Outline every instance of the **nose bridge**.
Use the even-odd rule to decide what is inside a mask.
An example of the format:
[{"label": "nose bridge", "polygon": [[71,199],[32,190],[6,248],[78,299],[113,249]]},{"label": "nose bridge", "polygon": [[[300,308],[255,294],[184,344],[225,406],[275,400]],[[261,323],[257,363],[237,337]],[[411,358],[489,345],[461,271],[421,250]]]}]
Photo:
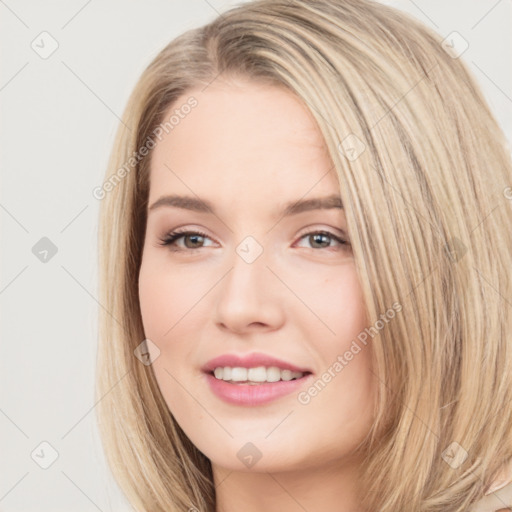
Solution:
[{"label": "nose bridge", "polygon": [[235,251],[239,258],[244,261],[247,265],[251,265],[259,259],[261,263],[262,256],[265,251],[263,245],[256,238],[251,235],[247,235],[237,246]]},{"label": "nose bridge", "polygon": [[222,283],[217,297],[216,316],[216,321],[233,330],[242,331],[252,324],[264,324],[275,328],[282,320],[282,306],[272,292],[275,285],[270,282],[276,276],[267,268],[268,258],[263,245],[252,236],[246,236],[238,245],[230,261],[231,270],[226,276]]},{"label": "nose bridge", "polygon": [[263,290],[263,284],[271,273],[267,268],[267,254],[262,244],[252,235],[248,235],[237,245],[231,259],[231,265],[232,269],[227,276],[228,287],[230,292],[243,297],[246,301],[250,297],[257,297]]}]

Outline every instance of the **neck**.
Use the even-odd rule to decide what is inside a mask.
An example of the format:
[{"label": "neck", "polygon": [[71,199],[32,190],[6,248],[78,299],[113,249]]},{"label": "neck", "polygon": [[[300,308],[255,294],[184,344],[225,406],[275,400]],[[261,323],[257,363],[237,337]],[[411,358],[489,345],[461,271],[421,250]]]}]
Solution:
[{"label": "neck", "polygon": [[238,512],[242,510],[246,512],[299,512],[319,510],[342,512],[363,512],[358,499],[358,491],[356,473],[353,467],[321,468],[311,468],[290,472],[279,472],[265,471],[259,472],[249,471],[245,472],[231,471],[213,465],[213,473],[216,490],[216,512]]}]

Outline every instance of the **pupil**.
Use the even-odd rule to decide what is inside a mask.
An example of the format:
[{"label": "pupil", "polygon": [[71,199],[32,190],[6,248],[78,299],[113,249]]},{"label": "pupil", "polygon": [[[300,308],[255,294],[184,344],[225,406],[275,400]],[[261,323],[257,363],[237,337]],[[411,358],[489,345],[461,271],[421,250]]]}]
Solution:
[{"label": "pupil", "polygon": [[[187,240],[192,240],[192,248],[194,248],[196,243],[197,243],[197,239],[203,238],[202,236],[198,235],[189,235],[184,239]],[[185,243],[186,246],[189,247],[189,244]]]},{"label": "pupil", "polygon": [[[321,239],[323,236],[324,240],[328,236],[324,234],[314,234],[310,236],[313,240],[313,244],[311,245],[315,246],[316,243],[322,243]],[[328,241],[327,242],[328,244]]]},{"label": "pupil", "polygon": [[[318,244],[322,247],[322,238],[324,244],[327,243],[328,245],[328,236],[324,234],[318,233],[316,234],[310,235],[310,240],[312,240],[312,245]],[[192,248],[196,247],[199,242],[199,238],[200,239],[204,238],[200,235],[188,235],[184,240],[191,240]],[[186,241],[185,245],[190,248],[190,246]]]}]

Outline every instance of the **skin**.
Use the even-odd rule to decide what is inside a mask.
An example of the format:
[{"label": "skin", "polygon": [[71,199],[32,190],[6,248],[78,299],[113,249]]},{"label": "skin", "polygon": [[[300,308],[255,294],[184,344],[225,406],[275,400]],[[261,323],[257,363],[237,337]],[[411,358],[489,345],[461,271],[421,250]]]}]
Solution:
[{"label": "skin", "polygon": [[[228,353],[262,352],[312,370],[315,382],[349,347],[358,334],[368,326],[360,284],[351,248],[338,243],[333,237],[303,236],[325,230],[349,240],[343,209],[314,210],[282,218],[279,212],[287,202],[339,194],[338,181],[322,137],[312,116],[291,93],[283,89],[254,82],[217,78],[208,88],[189,90],[169,109],[169,113],[193,95],[199,104],[154,147],[151,163],[149,206],[166,194],[188,195],[212,201],[217,215],[166,206],[149,211],[139,282],[140,304],[145,334],[161,351],[151,350],[154,374],[171,413],[189,438],[211,460],[217,496],[217,511],[360,511],[357,476],[360,460],[352,454],[370,429],[376,385],[371,370],[371,344],[364,347],[307,405],[299,402],[296,392],[261,406],[236,406],[223,401],[211,392],[200,367],[214,357]],[[263,253],[250,265],[236,253],[237,246],[250,234],[263,247]],[[160,245],[167,233],[179,227],[205,232],[207,237],[183,237],[170,246]],[[249,441],[263,454],[256,464],[249,469],[236,454]]]}]

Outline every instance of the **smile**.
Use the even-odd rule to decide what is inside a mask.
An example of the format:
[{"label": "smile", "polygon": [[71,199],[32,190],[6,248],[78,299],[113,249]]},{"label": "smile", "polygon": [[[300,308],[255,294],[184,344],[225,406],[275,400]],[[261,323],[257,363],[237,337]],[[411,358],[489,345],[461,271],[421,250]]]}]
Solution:
[{"label": "smile", "polygon": [[242,406],[256,406],[265,404],[295,392],[301,388],[313,375],[309,368],[297,365],[269,354],[255,353],[238,354],[232,353],[219,356],[207,362],[201,369],[211,392],[223,401],[232,404]]},{"label": "smile", "polygon": [[228,381],[234,383],[241,383],[256,384],[268,382],[288,381],[300,378],[304,376],[304,372],[292,371],[288,369],[281,369],[275,366],[266,367],[262,366],[249,368],[239,367],[227,367],[219,367],[215,368],[214,373],[215,378],[219,380]]},{"label": "smile", "polygon": [[[254,407],[255,406],[263,405],[290,394],[298,392],[310,378],[312,374],[299,372],[290,379],[286,380],[281,380],[281,372],[285,372],[288,370],[279,370],[279,379],[274,381],[260,381],[244,380],[228,380],[220,379],[212,373],[205,374],[208,385],[213,394],[223,401],[233,405]],[[263,368],[266,373],[269,372],[271,377],[276,375],[275,370]],[[235,370],[235,377],[237,377],[236,367],[232,369],[228,367],[228,370]],[[259,372],[264,373],[258,368],[254,368]],[[222,369],[224,374],[224,368],[220,368],[218,372]],[[238,377],[243,377],[240,372]],[[286,372],[285,377],[290,376]]]}]

